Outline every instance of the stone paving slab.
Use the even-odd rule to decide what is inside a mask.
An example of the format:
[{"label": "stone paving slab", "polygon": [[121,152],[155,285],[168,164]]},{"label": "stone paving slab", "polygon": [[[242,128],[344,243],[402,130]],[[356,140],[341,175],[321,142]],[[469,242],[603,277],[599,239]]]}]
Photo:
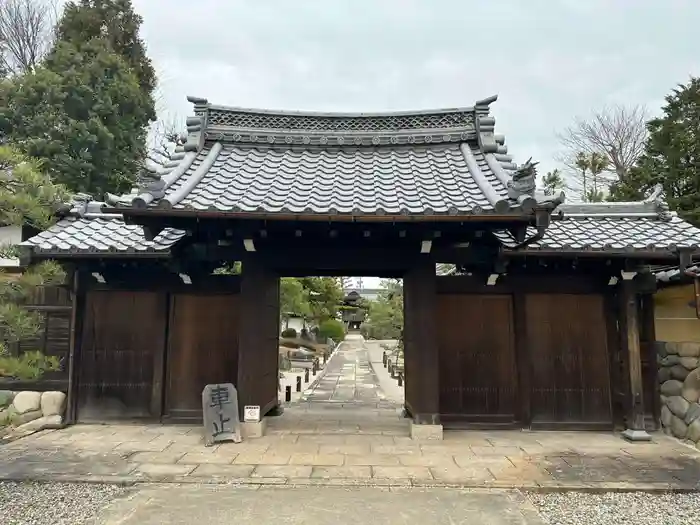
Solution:
[{"label": "stone paving slab", "polygon": [[654,436],[654,443],[639,446],[625,442],[618,436],[606,433],[588,433],[562,439],[561,433],[504,431],[480,432],[448,432],[442,443],[419,445],[402,436],[328,435],[271,435],[237,444],[227,443],[204,448],[198,427],[111,425],[79,425],[58,431],[47,431],[0,447],[0,480],[74,480],[109,479],[134,482],[160,481],[179,482],[254,483],[293,484],[313,480],[317,483],[345,480],[349,483],[382,486],[388,483],[412,485],[428,482],[453,486],[538,487],[543,490],[569,488],[585,490],[620,488],[694,490],[700,489],[700,452],[661,434]]},{"label": "stone paving slab", "polygon": [[491,525],[540,525],[544,523],[531,503],[514,491],[493,491],[437,490],[429,488],[392,487],[383,489],[360,487],[327,487],[321,490],[313,486],[277,487],[262,486],[243,492],[240,486],[223,491],[211,486],[165,486],[155,485],[134,493],[129,497],[117,500],[103,510],[95,522],[99,525],[139,525],[209,523],[226,523],[232,521],[242,524],[303,523],[310,525],[373,523],[427,523],[438,525],[461,523],[487,523]]}]

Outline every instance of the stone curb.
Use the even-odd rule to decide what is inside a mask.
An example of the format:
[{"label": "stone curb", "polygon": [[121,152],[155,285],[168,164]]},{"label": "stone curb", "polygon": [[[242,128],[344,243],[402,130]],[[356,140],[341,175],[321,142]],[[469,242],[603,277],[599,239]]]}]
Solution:
[{"label": "stone curb", "polygon": [[638,483],[618,482],[582,483],[540,482],[542,483],[502,482],[443,481],[437,480],[344,478],[325,479],[321,478],[233,478],[182,476],[147,476],[141,477],[127,476],[50,474],[34,475],[0,475],[0,482],[28,482],[49,483],[53,482],[74,483],[109,484],[128,487],[137,485],[158,484],[189,484],[235,486],[262,486],[289,487],[312,486],[343,487],[430,488],[491,490],[518,490],[523,492],[546,493],[578,492],[591,494],[602,493],[620,493],[641,492],[654,494],[671,493],[700,493],[700,484],[678,483]]},{"label": "stone curb", "polygon": [[[295,402],[300,403],[305,403],[309,401],[307,397],[315,387],[321,380],[326,374],[328,369],[328,365],[333,357],[335,356],[338,351],[340,346],[345,343],[341,341],[329,355],[326,363],[318,372],[314,380],[310,382],[308,386],[304,390],[300,398]],[[285,406],[289,406],[295,403],[293,402],[291,403],[286,403]]]}]

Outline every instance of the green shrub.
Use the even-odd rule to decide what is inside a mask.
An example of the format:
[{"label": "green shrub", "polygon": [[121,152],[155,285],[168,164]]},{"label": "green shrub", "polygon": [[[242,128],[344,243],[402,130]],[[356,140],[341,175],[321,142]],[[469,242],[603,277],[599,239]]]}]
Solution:
[{"label": "green shrub", "polygon": [[319,327],[319,335],[324,341],[331,337],[335,342],[339,342],[343,340],[345,336],[345,329],[343,324],[339,321],[333,319],[329,319],[321,323]]},{"label": "green shrub", "polygon": [[281,337],[288,338],[295,338],[297,337],[297,333],[296,329],[292,328],[288,328],[284,330],[283,330],[281,334]]},{"label": "green shrub", "polygon": [[47,372],[60,370],[61,364],[59,359],[54,356],[48,356],[36,351],[29,351],[22,354],[18,357],[7,356],[0,356],[0,377],[6,377],[24,380],[34,380],[38,379]]}]

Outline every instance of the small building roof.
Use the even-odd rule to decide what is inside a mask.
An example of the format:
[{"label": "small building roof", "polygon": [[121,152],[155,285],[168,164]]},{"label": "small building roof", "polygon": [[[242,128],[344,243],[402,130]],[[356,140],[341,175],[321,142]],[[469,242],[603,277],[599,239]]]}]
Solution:
[{"label": "small building roof", "polygon": [[661,284],[670,284],[691,282],[692,279],[700,276],[700,265],[695,264],[686,268],[682,272],[679,266],[671,267],[655,268],[653,272],[657,280]]},{"label": "small building roof", "polygon": [[185,232],[166,227],[153,241],[146,241],[141,225],[126,225],[122,215],[102,212],[108,206],[103,202],[95,202],[77,201],[67,215],[53,226],[20,244],[35,254],[43,257],[88,256],[100,257],[119,256],[129,257],[136,255],[151,257],[169,257],[172,246],[185,236]]},{"label": "small building roof", "polygon": [[564,198],[535,195],[535,165],[529,164],[519,168],[508,154],[504,136],[494,133],[495,119],[489,115],[489,106],[497,97],[485,99],[468,108],[374,114],[327,113],[271,111],[218,106],[203,99],[190,97],[196,115],[187,120],[188,129],[187,142],[177,150],[153,183],[127,195],[108,195],[108,202],[127,213],[142,212],[249,216],[306,216],[323,215],[360,220],[366,216],[386,215],[390,216],[483,215],[516,216],[531,215],[536,208],[551,209]]},{"label": "small building roof", "polygon": [[[680,249],[695,251],[700,250],[700,230],[669,211],[658,188],[646,201],[637,202],[588,203],[559,206],[552,216],[553,219],[543,238],[529,245],[527,251],[584,252],[602,252],[622,255],[638,252],[674,252]],[[515,247],[518,243],[509,232],[501,231],[494,233],[507,249]],[[528,238],[537,232],[534,228],[528,227]]]}]

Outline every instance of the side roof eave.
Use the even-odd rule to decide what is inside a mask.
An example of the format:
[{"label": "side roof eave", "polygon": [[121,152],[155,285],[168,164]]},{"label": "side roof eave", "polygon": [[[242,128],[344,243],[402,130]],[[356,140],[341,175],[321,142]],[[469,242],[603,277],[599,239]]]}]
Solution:
[{"label": "side roof eave", "polygon": [[124,222],[122,215],[113,213],[105,213],[106,203],[91,201],[84,197],[82,201],[75,202],[69,212],[53,226],[18,245],[23,252],[23,258],[36,259],[112,259],[127,258],[162,259],[171,257],[171,250],[185,235],[184,231],[168,228],[163,231],[152,241],[145,241],[142,227],[137,225],[129,225]]},{"label": "side roof eave", "polygon": [[507,253],[514,256],[532,254],[555,256],[565,254],[583,256],[607,256],[645,258],[650,260],[675,258],[682,254],[700,254],[700,229],[681,219],[676,213],[670,212],[661,187],[657,186],[644,201],[567,204],[560,206],[553,214],[553,221],[542,239],[521,251],[512,249],[518,244],[509,232],[503,231],[494,234],[503,245]]}]

